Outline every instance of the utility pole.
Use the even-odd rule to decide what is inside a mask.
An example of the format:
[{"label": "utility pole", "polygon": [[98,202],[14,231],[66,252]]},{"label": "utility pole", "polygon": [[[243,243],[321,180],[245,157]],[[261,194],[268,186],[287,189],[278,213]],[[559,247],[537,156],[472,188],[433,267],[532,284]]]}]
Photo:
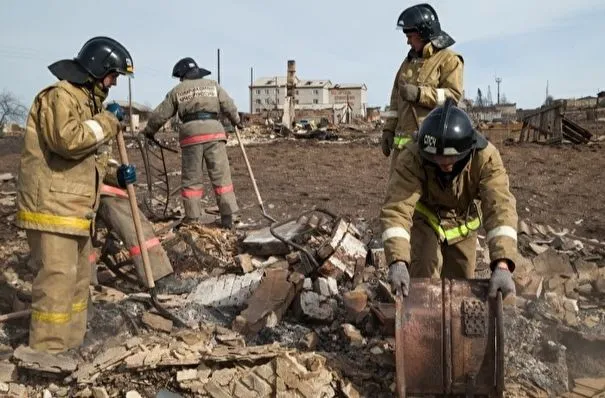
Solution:
[{"label": "utility pole", "polygon": [[500,85],[502,81],[502,78],[500,77],[495,77],[495,80],[497,84],[497,103],[499,106],[500,102]]},{"label": "utility pole", "polygon": [[250,114],[254,113],[253,112],[253,67],[250,67]]},{"label": "utility pole", "polygon": [[220,86],[221,81],[220,74],[220,48],[218,48],[217,51],[217,81]]}]

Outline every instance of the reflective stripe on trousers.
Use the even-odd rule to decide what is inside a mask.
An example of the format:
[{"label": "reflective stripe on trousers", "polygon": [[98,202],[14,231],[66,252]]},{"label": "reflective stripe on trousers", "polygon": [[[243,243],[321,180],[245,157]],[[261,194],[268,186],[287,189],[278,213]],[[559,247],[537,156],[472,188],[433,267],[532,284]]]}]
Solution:
[{"label": "reflective stripe on trousers", "polygon": [[417,202],[415,210],[425,217],[430,226],[433,228],[440,238],[440,239],[448,241],[468,236],[472,232],[478,229],[481,225],[481,220],[477,217],[455,227],[446,230],[442,227],[438,218],[434,213],[421,203]]}]

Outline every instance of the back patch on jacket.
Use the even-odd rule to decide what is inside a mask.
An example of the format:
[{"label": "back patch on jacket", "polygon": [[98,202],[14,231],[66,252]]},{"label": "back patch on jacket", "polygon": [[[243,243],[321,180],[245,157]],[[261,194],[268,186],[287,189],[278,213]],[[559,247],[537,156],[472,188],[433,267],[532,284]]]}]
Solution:
[{"label": "back patch on jacket", "polygon": [[217,87],[213,86],[211,87],[194,87],[181,92],[177,93],[177,100],[179,103],[188,102],[196,98],[203,97],[218,97]]}]

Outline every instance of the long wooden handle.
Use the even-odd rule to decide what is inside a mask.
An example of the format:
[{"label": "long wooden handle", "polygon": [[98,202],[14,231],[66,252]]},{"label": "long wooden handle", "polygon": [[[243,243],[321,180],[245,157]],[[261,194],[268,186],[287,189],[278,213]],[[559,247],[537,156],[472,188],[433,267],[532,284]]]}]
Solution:
[{"label": "long wooden handle", "polygon": [[28,310],[24,310],[11,313],[7,314],[0,315],[0,323],[4,322],[8,320],[21,318],[26,317],[30,315],[32,311],[31,309],[26,309]]},{"label": "long wooden handle", "polygon": [[253,186],[257,199],[259,205],[263,210],[264,208],[261,196],[257,186],[255,178],[250,164],[242,141],[237,127],[234,127],[237,139],[246,164],[249,175],[252,181]]},{"label": "long wooden handle", "polygon": [[[127,184],[127,191],[137,239],[141,252],[147,285],[150,289],[155,287],[154,280],[152,273],[148,251],[145,242],[142,225],[140,219],[134,186],[131,184]],[[123,132],[121,127],[117,135],[117,141],[121,163],[124,164],[129,164]]]}]

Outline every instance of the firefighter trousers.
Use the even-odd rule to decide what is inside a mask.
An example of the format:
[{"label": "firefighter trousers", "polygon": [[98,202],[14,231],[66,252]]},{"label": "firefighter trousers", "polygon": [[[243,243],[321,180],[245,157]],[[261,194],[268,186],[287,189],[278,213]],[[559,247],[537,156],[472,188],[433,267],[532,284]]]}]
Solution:
[{"label": "firefighter trousers", "polygon": [[238,211],[238,207],[231,178],[230,168],[225,141],[213,141],[209,142],[182,147],[182,189],[181,194],[185,210],[185,214],[188,219],[199,219],[202,213],[201,202],[204,193],[203,188],[203,164],[205,164],[215,195],[217,204],[221,215],[231,215]]},{"label": "firefighter trousers", "polygon": [[[148,286],[141,254],[141,249],[138,242],[131,211],[128,199],[120,197],[102,196],[97,214],[104,224],[120,238],[128,249],[135,266],[140,281],[146,286]],[[149,256],[151,269],[154,282],[174,272],[167,254],[156,235],[153,226],[141,211],[139,212],[144,237]]]},{"label": "firefighter trousers", "polygon": [[411,253],[410,276],[418,278],[424,277],[433,278],[463,278],[470,279],[474,278],[476,265],[477,236],[476,232],[472,232],[462,240],[450,245],[440,240],[438,235],[424,217],[415,212],[411,232]]},{"label": "firefighter trousers", "polygon": [[31,252],[31,257],[35,267],[38,271],[32,286],[32,312],[30,326],[29,345],[33,350],[53,353],[57,353],[78,347],[83,343],[87,324],[87,312],[89,292],[90,272],[89,256],[91,249],[91,240],[89,236],[77,236],[33,230],[26,230],[27,237]]}]

